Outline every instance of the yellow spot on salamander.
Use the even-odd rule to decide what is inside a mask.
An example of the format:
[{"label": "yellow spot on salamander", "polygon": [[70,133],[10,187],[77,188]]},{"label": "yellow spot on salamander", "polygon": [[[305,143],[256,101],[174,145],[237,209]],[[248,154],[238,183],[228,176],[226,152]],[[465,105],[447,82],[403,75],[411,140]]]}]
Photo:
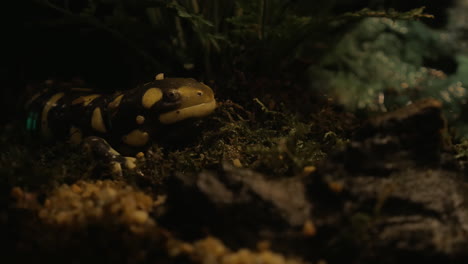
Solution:
[{"label": "yellow spot on salamander", "polygon": [[82,133],[80,129],[74,126],[73,125],[70,129],[70,138],[69,140],[72,145],[76,145],[75,146],[80,144],[82,140]]},{"label": "yellow spot on salamander", "polygon": [[145,117],[140,115],[139,114],[136,118],[136,122],[138,125],[142,125],[144,123],[145,119]]},{"label": "yellow spot on salamander", "polygon": [[108,108],[112,110],[118,108],[118,106],[119,106],[124,95],[123,94],[118,96],[113,100],[113,101],[108,104]]},{"label": "yellow spot on salamander", "polygon": [[163,80],[164,78],[164,73],[160,73],[155,76],[155,80]]},{"label": "yellow spot on salamander", "polygon": [[126,144],[132,146],[138,147],[146,145],[149,139],[149,134],[138,129],[136,129],[134,130],[128,134],[122,137],[122,141]]},{"label": "yellow spot on salamander", "polygon": [[142,104],[144,108],[148,109],[150,108],[161,99],[163,95],[161,90],[157,88],[149,88],[144,94],[142,98]]},{"label": "yellow spot on salamander", "polygon": [[57,101],[61,99],[64,95],[64,93],[62,92],[60,93],[54,94],[45,105],[42,112],[41,119],[41,126],[43,135],[47,137],[48,136],[50,135],[50,130],[48,126],[48,114],[51,109],[56,106]]},{"label": "yellow spot on salamander", "polygon": [[85,96],[81,96],[72,101],[72,105],[81,104],[83,104],[83,106],[87,106],[95,99],[101,96],[102,95],[97,94],[93,94],[91,95]]},{"label": "yellow spot on salamander", "polygon": [[125,157],[125,164],[126,168],[127,168],[131,170],[135,169],[136,167],[136,158],[132,157]]},{"label": "yellow spot on salamander", "polygon": [[95,108],[92,114],[91,125],[92,128],[97,131],[102,133],[106,133],[107,132],[102,115],[101,110],[98,106],[97,108]]}]

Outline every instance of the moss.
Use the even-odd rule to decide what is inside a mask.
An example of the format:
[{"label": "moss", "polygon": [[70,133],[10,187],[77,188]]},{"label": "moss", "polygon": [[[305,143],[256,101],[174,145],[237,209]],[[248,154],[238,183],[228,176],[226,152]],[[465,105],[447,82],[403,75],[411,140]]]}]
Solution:
[{"label": "moss", "polygon": [[43,189],[47,190],[62,183],[69,183],[77,180],[90,178],[92,174],[92,161],[76,149],[62,142],[51,145],[47,144],[31,145],[29,140],[14,144],[10,142],[0,155],[0,173],[2,176],[2,181],[9,186],[21,186],[30,190],[34,190]]},{"label": "moss", "polygon": [[282,112],[268,110],[259,104],[252,105],[252,109],[247,110],[231,101],[222,101],[214,115],[200,122],[199,135],[190,142],[177,147],[155,145],[147,152],[145,160],[140,163],[141,174],[131,174],[134,179],[143,178],[156,185],[162,183],[164,178],[175,172],[184,173],[197,173],[206,168],[216,168],[225,160],[232,162],[237,166],[251,168],[274,177],[294,176],[302,172],[305,167],[314,165],[326,157],[326,153],[338,146],[345,144],[347,134],[355,123],[350,119],[329,109],[323,112],[302,120],[297,116],[284,108]]},{"label": "moss", "polygon": [[[456,137],[462,137],[468,132],[464,120],[465,108],[467,98],[466,87],[467,66],[466,51],[453,40],[460,37],[448,29],[436,30],[419,21],[394,21],[387,18],[367,18],[360,21],[337,42],[332,51],[325,56],[321,63],[310,68],[311,86],[331,94],[336,101],[350,111],[364,113],[368,115],[378,112],[384,112],[393,110],[422,98],[433,97],[443,102],[444,113],[448,120],[450,126],[456,127]],[[459,22],[461,28],[464,22]]]}]

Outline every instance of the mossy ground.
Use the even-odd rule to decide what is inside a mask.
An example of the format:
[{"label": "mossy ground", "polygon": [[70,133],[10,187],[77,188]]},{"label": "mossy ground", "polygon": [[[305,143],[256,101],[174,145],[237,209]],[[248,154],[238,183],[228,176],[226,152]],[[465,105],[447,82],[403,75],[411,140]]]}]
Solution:
[{"label": "mossy ground", "polygon": [[[344,112],[324,100],[320,100],[307,92],[296,89],[294,94],[301,93],[310,100],[310,104],[297,106],[295,97],[252,94],[245,96],[242,101],[220,100],[218,107],[213,114],[203,119],[190,121],[174,128],[169,139],[156,143],[145,152],[145,157],[139,160],[137,171],[125,171],[123,177],[112,176],[99,161],[83,153],[80,147],[72,146],[65,142],[45,143],[31,137],[23,131],[22,122],[14,122],[5,127],[1,136],[3,150],[0,156],[0,169],[2,190],[1,203],[6,206],[2,213],[7,227],[28,230],[9,237],[13,252],[28,252],[34,254],[45,254],[57,245],[75,245],[76,240],[88,241],[94,246],[110,238],[119,240],[125,237],[135,240],[135,245],[130,241],[115,246],[133,257],[141,253],[133,249],[144,240],[159,241],[162,231],[165,227],[154,228],[145,236],[136,235],[121,226],[126,226],[126,220],[114,220],[108,215],[101,217],[80,216],[80,210],[89,211],[88,202],[96,205],[106,203],[99,194],[89,202],[75,197],[74,190],[90,187],[98,193],[100,186],[110,186],[115,189],[127,185],[131,192],[143,192],[154,200],[173,195],[184,195],[166,192],[166,180],[176,173],[197,174],[204,170],[216,170],[226,161],[238,167],[249,168],[262,173],[271,178],[280,178],[311,174],[318,163],[326,158],[331,151],[344,145],[359,122],[352,114]],[[157,224],[158,215],[164,214],[164,210],[146,210],[144,215],[150,215]],[[37,250],[20,248],[23,243],[30,246],[35,243],[40,243],[44,246]],[[74,218],[63,228],[60,221],[64,221],[65,214]],[[88,230],[86,237],[72,235],[81,230]],[[91,257],[97,250],[87,251],[78,246],[77,251],[83,250]],[[99,185],[101,180],[111,180],[111,184]],[[144,254],[154,254],[149,249],[143,246]],[[63,197],[51,198],[60,191]],[[63,231],[70,240],[59,236]],[[230,98],[230,94],[223,94],[218,97]],[[300,109],[315,109],[310,112]],[[64,253],[70,249],[65,246]],[[54,260],[63,259],[61,255]],[[123,219],[117,216],[113,219]]]}]

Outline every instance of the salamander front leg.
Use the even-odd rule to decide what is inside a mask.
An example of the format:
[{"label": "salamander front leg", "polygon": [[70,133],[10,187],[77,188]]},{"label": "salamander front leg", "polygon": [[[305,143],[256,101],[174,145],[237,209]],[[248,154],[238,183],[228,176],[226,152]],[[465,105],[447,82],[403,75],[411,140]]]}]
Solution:
[{"label": "salamander front leg", "polygon": [[83,139],[83,147],[85,151],[91,154],[94,159],[101,161],[104,165],[108,167],[110,171],[113,176],[123,176],[122,168],[124,167],[130,170],[134,170],[136,167],[136,158],[132,157],[126,157],[121,155],[121,154],[111,147],[109,143],[104,139],[100,137],[93,136]]}]

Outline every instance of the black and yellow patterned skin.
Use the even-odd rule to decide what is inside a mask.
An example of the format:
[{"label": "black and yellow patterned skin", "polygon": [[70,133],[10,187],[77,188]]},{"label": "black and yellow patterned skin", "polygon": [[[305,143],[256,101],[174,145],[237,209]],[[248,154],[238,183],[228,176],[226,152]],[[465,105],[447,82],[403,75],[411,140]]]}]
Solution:
[{"label": "black and yellow patterned skin", "polygon": [[121,156],[114,148],[126,155],[136,153],[147,147],[158,134],[158,130],[168,125],[190,118],[206,116],[215,110],[216,103],[212,89],[204,84],[188,78],[164,78],[163,74],[158,74],[155,80],[130,90],[118,92],[108,95],[95,93],[91,90],[78,87],[58,88],[51,85],[31,99],[27,104],[27,112],[26,129],[32,132],[39,133],[46,138],[68,140],[74,144],[84,143],[85,147],[100,158],[116,167],[123,165],[130,169],[134,168],[134,158]]}]

